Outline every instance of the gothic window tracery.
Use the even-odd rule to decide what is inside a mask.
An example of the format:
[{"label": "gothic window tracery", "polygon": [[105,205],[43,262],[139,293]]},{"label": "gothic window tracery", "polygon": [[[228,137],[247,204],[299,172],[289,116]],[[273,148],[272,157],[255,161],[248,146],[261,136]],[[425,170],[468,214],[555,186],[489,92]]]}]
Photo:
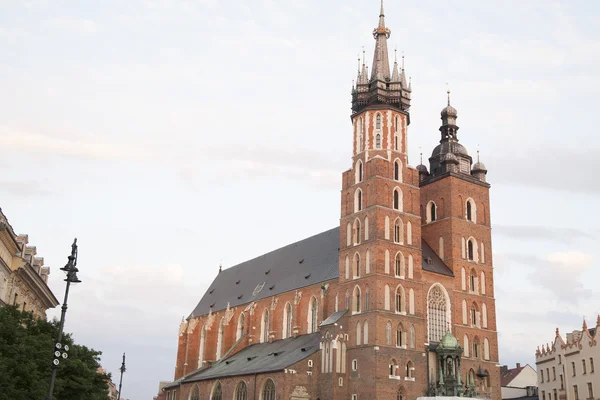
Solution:
[{"label": "gothic window tracery", "polygon": [[274,382],[270,379],[268,379],[265,384],[263,388],[261,400],[275,400],[276,398],[275,386]]},{"label": "gothic window tracery", "polygon": [[200,400],[199,386],[195,385],[190,396],[190,400]]},{"label": "gothic window tracery", "polygon": [[448,309],[449,305],[447,303],[446,296],[439,284],[432,287],[428,295],[428,314],[429,336],[429,342],[439,342],[448,329]]},{"label": "gothic window tracery", "polygon": [[217,382],[215,386],[211,395],[211,400],[222,400],[222,390],[221,383],[219,382]]},{"label": "gothic window tracery", "polygon": [[245,382],[241,381],[237,386],[236,389],[235,400],[248,400],[247,386]]}]

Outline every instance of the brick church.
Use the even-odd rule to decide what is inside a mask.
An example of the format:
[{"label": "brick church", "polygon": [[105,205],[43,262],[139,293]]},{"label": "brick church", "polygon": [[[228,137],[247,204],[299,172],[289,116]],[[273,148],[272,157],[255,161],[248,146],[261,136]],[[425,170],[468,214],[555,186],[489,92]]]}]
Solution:
[{"label": "brick church", "polygon": [[500,399],[497,333],[493,277],[489,191],[484,164],[474,161],[459,140],[456,109],[449,104],[441,110],[440,143],[433,149],[428,166],[411,167],[407,161],[407,138],[410,121],[411,85],[397,61],[390,67],[387,42],[391,32],[386,26],[382,4],[377,27],[373,33],[376,42],[370,74],[363,60],[352,93],[352,166],[342,174],[340,226],[220,271],[196,307],[180,327],[174,382],[162,388],[168,400],[214,400],[385,399],[412,400],[422,396],[458,396]]}]

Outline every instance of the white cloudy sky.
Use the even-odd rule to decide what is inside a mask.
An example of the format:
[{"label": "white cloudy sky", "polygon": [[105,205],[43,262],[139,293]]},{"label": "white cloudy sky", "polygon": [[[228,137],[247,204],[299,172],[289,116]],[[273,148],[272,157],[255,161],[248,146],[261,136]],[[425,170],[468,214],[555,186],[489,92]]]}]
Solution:
[{"label": "white cloudy sky", "polygon": [[[377,21],[378,1],[166,0],[93,1],[0,0],[0,205],[18,232],[27,233],[53,271],[49,285],[60,298],[64,288],[58,268],[65,263],[73,236],[79,237],[82,284],[73,289],[66,326],[80,342],[103,351],[103,366],[116,374],[122,352],[129,354],[123,394],[132,400],[148,399],[157,392],[158,381],[172,379],[179,321],[192,310],[223,261],[225,267],[338,225],[340,173],[350,166],[349,91],[362,45],[372,59],[372,31]],[[552,340],[555,325],[564,331],[579,327],[584,314],[592,321],[598,311],[598,257],[600,181],[593,174],[600,169],[600,141],[595,133],[600,93],[600,3],[595,1],[457,1],[387,0],[387,22],[392,31],[390,46],[405,51],[407,72],[413,79],[413,101],[409,139],[411,164],[418,164],[419,148],[427,155],[438,141],[439,111],[445,104],[445,82],[450,82],[454,104],[459,110],[460,139],[474,155],[478,144],[490,173],[501,363],[532,363],[536,345]]]}]

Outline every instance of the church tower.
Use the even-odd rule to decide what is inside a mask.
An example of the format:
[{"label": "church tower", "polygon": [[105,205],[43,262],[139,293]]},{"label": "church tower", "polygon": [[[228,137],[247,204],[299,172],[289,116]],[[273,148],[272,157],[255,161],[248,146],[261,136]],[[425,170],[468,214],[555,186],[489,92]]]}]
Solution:
[{"label": "church tower", "polygon": [[410,122],[411,87],[407,80],[404,67],[395,60],[390,71],[387,41],[391,34],[385,23],[384,7],[382,2],[378,24],[373,32],[375,46],[370,75],[364,60],[358,71],[356,84],[352,89],[352,111],[353,143],[352,168],[343,174],[341,213],[338,305],[340,309],[348,308],[347,329],[349,336],[347,345],[348,383],[333,393],[347,399],[355,393],[360,398],[397,398],[399,393],[412,397],[424,394],[426,387],[426,359],[423,355],[426,330],[424,323],[426,313],[422,301],[421,262],[419,172],[408,165],[407,150],[407,128]]}]

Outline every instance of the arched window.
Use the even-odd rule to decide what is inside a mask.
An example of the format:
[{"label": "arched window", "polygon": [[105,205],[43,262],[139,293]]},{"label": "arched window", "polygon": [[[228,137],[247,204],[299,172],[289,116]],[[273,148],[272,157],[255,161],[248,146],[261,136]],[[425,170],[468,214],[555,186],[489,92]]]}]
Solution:
[{"label": "arched window", "polygon": [[361,345],[361,337],[362,331],[361,322],[359,321],[356,326],[356,344],[357,346]]},{"label": "arched window", "polygon": [[385,219],[384,232],[384,236],[386,240],[389,240],[390,236],[389,232],[390,230],[390,221],[389,216],[386,216]]},{"label": "arched window", "polygon": [[385,250],[384,261],[384,270],[385,274],[389,274],[390,272],[390,259],[389,250],[387,249]]},{"label": "arched window", "polygon": [[464,325],[468,325],[468,320],[469,318],[467,310],[467,304],[466,300],[463,299],[462,302],[462,322]]},{"label": "arched window", "polygon": [[365,268],[365,272],[366,274],[370,273],[370,251],[368,248],[366,252]]},{"label": "arched window", "polygon": [[275,386],[274,382],[270,379],[268,379],[265,383],[262,392],[261,400],[275,400],[276,398]]},{"label": "arched window", "polygon": [[415,329],[414,325],[411,325],[410,330],[410,348],[415,348]]},{"label": "arched window", "polygon": [[399,143],[399,137],[401,137],[397,134],[395,134],[394,137],[394,148],[397,152],[398,151],[400,146]]},{"label": "arched window", "polygon": [[470,198],[466,200],[466,219],[469,221],[476,223],[476,205],[474,201]]},{"label": "arched window", "polygon": [[466,285],[466,271],[464,267],[461,270],[461,288],[464,292],[465,291],[467,290]]},{"label": "arched window", "polygon": [[482,318],[482,324],[483,328],[488,328],[487,313],[487,307],[485,303],[482,303],[482,310],[481,314]]},{"label": "arched window", "polygon": [[465,333],[463,340],[464,357],[469,357],[469,350],[470,348],[469,343],[469,339],[467,335]]},{"label": "arched window", "polygon": [[466,238],[462,237],[461,242],[461,256],[463,259],[466,258],[466,244],[465,239]]},{"label": "arched window", "polygon": [[345,261],[345,278],[348,279],[349,279],[350,271],[350,261],[349,256],[346,256]]},{"label": "arched window", "polygon": [[406,232],[407,239],[407,243],[408,245],[412,245],[412,225],[410,221],[408,222],[407,223],[407,234]]},{"label": "arched window", "polygon": [[392,345],[392,325],[390,321],[389,320],[386,324],[386,345]]},{"label": "arched window", "polygon": [[308,333],[312,333],[316,332],[318,327],[317,323],[318,309],[318,305],[316,297],[313,296],[309,304],[309,314],[308,312],[309,318],[309,326]]},{"label": "arched window", "polygon": [[361,189],[357,189],[355,193],[355,212],[358,212],[362,210],[362,193]]},{"label": "arched window", "polygon": [[468,376],[468,385],[471,386],[475,386],[475,373],[473,369],[470,369]]},{"label": "arched window", "polygon": [[395,260],[395,273],[396,277],[404,278],[405,276],[405,261],[403,255],[399,251],[396,255]]},{"label": "arched window", "polygon": [[402,193],[400,189],[398,188],[394,188],[393,197],[393,208],[396,210],[402,211]]},{"label": "arched window", "polygon": [[390,310],[390,290],[389,285],[386,284],[384,288],[384,309],[386,310]]},{"label": "arched window", "polygon": [[285,306],[284,310],[283,329],[283,335],[282,335],[284,339],[287,338],[291,337],[292,333],[292,307],[290,303],[288,302]]},{"label": "arched window", "polygon": [[245,328],[245,316],[243,312],[239,315],[238,322],[236,332],[236,341],[237,341],[243,336]]},{"label": "arched window", "polygon": [[367,285],[365,292],[365,311],[369,311],[370,309],[370,291],[368,286]]},{"label": "arched window", "polygon": [[345,309],[349,310],[350,308],[350,294],[349,290],[346,291],[345,304]]},{"label": "arched window", "polygon": [[356,278],[360,277],[360,257],[358,253],[357,252],[354,256],[353,264],[354,264],[353,272],[354,274],[354,278]]},{"label": "arched window", "polygon": [[405,312],[405,295],[403,287],[399,285],[396,290],[395,297],[395,310],[398,314],[399,313]]},{"label": "arched window", "polygon": [[220,359],[222,355],[223,342],[224,328],[224,318],[221,318],[219,326],[218,334],[217,339],[216,360]]},{"label": "arched window", "polygon": [[437,207],[435,203],[436,202],[430,201],[427,206],[427,211],[426,222],[433,222],[437,220]]},{"label": "arched window", "polygon": [[365,321],[363,327],[364,334],[363,335],[363,342],[364,344],[368,344],[368,321]]},{"label": "arched window", "polygon": [[391,359],[389,363],[389,376],[391,377],[395,377],[397,373],[398,369],[398,365],[395,359]]},{"label": "arched window", "polygon": [[395,160],[394,163],[394,180],[398,181],[402,181],[402,169],[401,164],[399,160]]},{"label": "arched window", "polygon": [[235,395],[235,400],[248,400],[248,392],[246,383],[244,381],[240,381],[242,382],[239,382],[236,388]]},{"label": "arched window", "polygon": [[413,364],[412,361],[409,360],[406,365],[406,378],[412,380],[414,380],[415,374],[415,369]]},{"label": "arched window", "polygon": [[381,116],[382,115],[378,114],[376,116],[376,129],[381,129]]},{"label": "arched window", "polygon": [[411,254],[409,254],[408,259],[408,278],[411,279],[413,278],[413,258]]},{"label": "arched window", "polygon": [[449,300],[447,300],[447,294],[440,284],[434,284],[431,288],[428,295],[428,316],[429,342],[439,342],[448,329],[448,323],[450,320]]},{"label": "arched window", "polygon": [[376,134],[376,148],[379,149],[381,148],[381,136],[380,134]]},{"label": "arched window", "polygon": [[410,288],[409,291],[409,314],[414,315],[415,313],[415,297],[413,288]]},{"label": "arched window", "polygon": [[347,225],[347,246],[351,246],[352,242],[352,226],[350,222],[348,222]]},{"label": "arched window", "polygon": [[479,313],[477,309],[477,305],[474,303],[473,303],[470,310],[470,322],[472,326],[479,326],[479,322],[478,319]]},{"label": "arched window", "polygon": [[402,324],[401,323],[397,325],[396,336],[396,347],[401,347],[406,346],[406,333],[403,328]]},{"label": "arched window", "polygon": [[404,237],[403,226],[402,222],[400,219],[396,219],[394,225],[394,242],[397,243],[403,243],[403,235]]},{"label": "arched window", "polygon": [[210,399],[213,400],[222,400],[222,390],[221,383],[219,382],[217,382],[213,388]]},{"label": "arched window", "polygon": [[361,243],[361,224],[359,219],[355,219],[353,229],[353,243],[356,245]]},{"label": "arched window", "polygon": [[397,131],[398,131],[398,121],[399,117],[397,116],[395,116],[394,123],[394,130]]},{"label": "arched window", "polygon": [[203,326],[201,330],[200,342],[199,351],[198,368],[202,367],[203,365],[204,359],[204,355],[206,340],[206,325],[203,325]]},{"label": "arched window", "polygon": [[265,343],[269,341],[269,312],[266,308],[263,312],[263,314],[261,324],[261,343]]},{"label": "arched window", "polygon": [[477,359],[479,359],[481,356],[481,352],[479,339],[476,335],[473,341],[473,357]]},{"label": "arched window", "polygon": [[487,338],[484,338],[484,350],[483,352],[484,360],[489,360],[490,358],[489,352],[490,352],[489,346],[489,342]]},{"label": "arched window", "polygon": [[195,385],[193,389],[192,390],[190,397],[190,400],[200,400],[200,394],[198,385]]},{"label": "arched window", "polygon": [[472,221],[472,206],[470,201],[467,201],[466,206],[466,216],[467,220]]},{"label": "arched window", "polygon": [[355,183],[357,183],[362,182],[363,178],[363,164],[361,160],[359,160],[356,162],[355,173]]},{"label": "arched window", "polygon": [[361,309],[361,292],[359,287],[355,285],[353,296],[353,312],[356,313],[360,313]]},{"label": "arched window", "polygon": [[369,221],[368,217],[365,217],[364,224],[364,238],[365,240],[369,240]]},{"label": "arched window", "polygon": [[474,241],[472,238],[467,241],[468,255],[468,259],[470,260],[475,261],[475,246]]},{"label": "arched window", "polygon": [[472,293],[476,293],[477,291],[477,274],[475,270],[476,269],[472,269],[470,273],[469,286],[469,288]]}]

